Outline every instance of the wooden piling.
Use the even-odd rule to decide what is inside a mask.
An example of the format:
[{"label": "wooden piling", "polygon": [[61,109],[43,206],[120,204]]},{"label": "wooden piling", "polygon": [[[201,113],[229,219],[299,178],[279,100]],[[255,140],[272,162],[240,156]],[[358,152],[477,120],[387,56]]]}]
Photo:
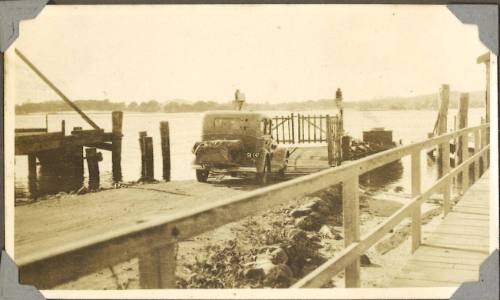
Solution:
[{"label": "wooden piling", "polygon": [[[460,96],[459,108],[458,117],[458,123],[459,129],[467,128],[468,122],[468,109],[469,97],[468,93],[461,93]],[[469,141],[468,133],[459,137],[457,148],[458,160],[457,165],[461,164],[461,163],[467,159],[468,155],[468,139]],[[458,183],[461,187],[463,193],[467,189],[468,185],[469,168],[465,168],[462,173],[458,175],[457,179]]]},{"label": "wooden piling", "polygon": [[[437,128],[437,135],[441,135],[447,133],[447,118],[449,102],[449,91],[450,93],[449,85],[443,84],[440,90],[439,97],[438,102],[439,100],[439,114]],[[443,175],[443,147],[449,147],[449,141],[447,145],[440,145],[438,148],[438,178],[441,178]]]},{"label": "wooden piling", "polygon": [[37,172],[36,155],[34,154],[29,154],[28,157],[28,185],[30,196],[31,198],[36,199],[37,197]]},{"label": "wooden piling", "polygon": [[112,174],[114,182],[120,182],[122,179],[121,158],[122,142],[122,136],[123,112],[119,111],[112,111],[112,131],[113,135],[112,144]]},{"label": "wooden piling", "polygon": [[292,139],[291,143],[294,144],[295,142],[295,134],[294,119],[294,115],[292,112],[291,117],[291,133]]},{"label": "wooden piling", "polygon": [[152,137],[147,136],[143,138],[144,142],[145,158],[145,180],[148,181],[154,181],[154,162],[153,145],[153,141]]},{"label": "wooden piling", "polygon": [[65,120],[62,120],[61,123],[61,134],[64,138],[65,134]]},{"label": "wooden piling", "polygon": [[333,135],[331,125],[332,120],[331,119],[329,115],[327,115],[326,118],[326,127],[327,150],[328,160],[329,166],[334,166],[334,154],[333,156],[334,146]]},{"label": "wooden piling", "polygon": [[98,165],[99,159],[96,148],[92,147],[90,148],[86,148],[85,153],[86,153],[86,157],[88,169],[89,183],[89,190],[95,190],[99,188],[100,182],[99,167]]},{"label": "wooden piling", "polygon": [[146,172],[145,153],[145,148],[144,139],[147,135],[147,133],[146,131],[142,131],[140,132],[139,133],[139,143],[141,155],[141,172],[140,181],[145,180],[146,176]]},{"label": "wooden piling", "polygon": [[170,181],[171,177],[171,169],[170,146],[169,125],[168,121],[162,121],[164,122],[160,122],[160,126],[161,146],[162,151],[163,173],[163,179],[166,181]]}]

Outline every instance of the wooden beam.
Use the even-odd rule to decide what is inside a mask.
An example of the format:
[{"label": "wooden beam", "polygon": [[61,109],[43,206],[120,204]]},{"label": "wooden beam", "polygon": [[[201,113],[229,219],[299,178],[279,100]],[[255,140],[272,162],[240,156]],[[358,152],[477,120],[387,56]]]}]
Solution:
[{"label": "wooden beam", "polygon": [[[461,93],[460,98],[458,116],[459,123],[458,125],[460,129],[466,128],[468,125],[468,111],[469,97],[468,93]],[[463,134],[459,136],[457,153],[458,155],[458,164],[462,163],[468,155],[468,149],[469,133]],[[464,171],[458,178],[458,182],[464,192],[467,189],[468,185],[469,174],[468,170],[464,170]]]},{"label": "wooden beam", "polygon": [[63,101],[64,101],[72,108],[89,124],[95,129],[99,129],[99,126],[95,123],[66,96],[44,75],[17,49],[15,49],[15,53],[20,57],[22,61],[26,63],[30,69],[42,79],[53,91],[61,97]]},{"label": "wooden beam", "polygon": [[122,179],[121,156],[122,148],[122,139],[123,133],[122,135],[123,119],[123,112],[119,111],[112,111],[112,131],[113,135],[112,144],[112,176],[114,182],[120,182]]},{"label": "wooden beam", "polygon": [[170,145],[170,137],[169,122],[167,121],[162,121],[164,122],[160,122],[160,132],[161,142],[163,170],[163,179],[166,181],[170,181],[171,177],[171,168]]},{"label": "wooden beam", "polygon": [[[344,236],[344,243],[345,247],[349,247],[352,243],[359,242],[360,236],[360,226],[359,195],[359,176],[356,175],[345,180],[342,187],[343,218]],[[345,287],[350,288],[360,287],[360,261],[359,256],[354,259],[352,263],[345,268]]]},{"label": "wooden beam", "polygon": [[490,61],[490,52],[486,52],[488,53],[485,53],[478,57],[477,58],[476,62],[479,64],[480,63],[489,63]]},{"label": "wooden beam", "polygon": [[[448,124],[447,118],[449,103],[449,96],[450,90],[449,85],[443,84],[440,90],[439,97],[439,110],[437,126],[437,135],[441,135],[447,133],[447,122]],[[438,148],[438,178],[440,178],[444,172],[443,171],[443,143]]]},{"label": "wooden beam", "polygon": [[155,248],[150,251],[143,253],[139,256],[139,284],[142,289],[155,289],[176,288],[176,279],[175,275],[176,265],[176,256],[177,244],[172,244],[165,247],[159,248]]},{"label": "wooden beam", "polygon": [[[450,202],[451,195],[451,184],[452,180],[450,179],[443,187],[443,212],[445,217],[449,212],[451,207],[451,200]],[[450,170],[450,145],[449,141],[444,143],[443,142],[441,148],[442,146],[443,151],[442,152],[443,166],[442,172],[443,170],[443,174],[447,174]]]},{"label": "wooden beam", "polygon": [[[412,197],[415,197],[421,194],[421,151],[417,150],[411,154],[411,169],[412,191]],[[420,246],[421,242],[421,206],[416,206],[412,212],[411,231],[412,229],[412,254]]]}]

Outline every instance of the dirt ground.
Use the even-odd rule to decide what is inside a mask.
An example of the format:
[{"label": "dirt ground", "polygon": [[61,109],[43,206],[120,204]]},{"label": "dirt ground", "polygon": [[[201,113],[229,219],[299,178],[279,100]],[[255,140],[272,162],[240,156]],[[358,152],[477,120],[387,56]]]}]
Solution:
[{"label": "dirt ground", "polygon": [[[255,216],[231,223],[178,244],[176,273],[179,288],[212,288],[287,287],[340,251],[344,246],[341,210],[341,203],[335,201],[335,191],[329,191],[291,202]],[[219,195],[222,187],[233,193],[241,193],[257,188],[251,185],[229,184],[205,184],[199,189],[196,182],[186,182],[181,185],[156,184],[123,189],[118,193],[112,191],[114,202],[103,192],[67,197],[57,197],[24,206],[16,207],[16,224],[21,224],[16,230],[16,253],[28,253],[33,243],[48,242],[43,239],[50,235],[44,227],[35,225],[47,222],[63,231],[61,235],[50,238],[49,242],[63,241],[70,233],[78,236],[88,236],[103,226],[108,229],[121,224],[137,221],[138,215],[131,212],[143,209],[140,219],[185,207],[192,207]],[[409,223],[404,221],[362,257],[362,287],[383,287],[388,285],[410,255]],[[137,258],[111,267],[57,287],[59,289],[134,289],[139,287]],[[386,192],[366,189],[360,189],[361,235],[370,231],[398,209],[408,200],[408,196],[396,191]],[[299,245],[290,243],[290,233],[296,233],[299,219],[291,216],[295,210],[299,210],[309,203],[318,199],[329,200],[332,205],[315,228],[300,231],[305,233],[303,243]],[[281,246],[290,244],[299,251],[291,254],[287,252],[287,261],[277,274],[253,276],[259,269],[259,260],[275,252]],[[429,203],[424,223],[439,220],[440,207]],[[131,193],[144,193],[144,189],[153,190],[155,197],[144,197],[144,203],[133,202]],[[326,287],[343,287],[342,272]],[[91,224],[81,216],[95,214],[96,210],[101,212],[102,218],[97,218]],[[35,216],[41,212],[52,215],[55,219],[48,218],[36,219]],[[116,209],[117,198],[121,202],[120,209]],[[66,217],[59,219],[63,211]],[[70,208],[79,207],[78,211]]]}]

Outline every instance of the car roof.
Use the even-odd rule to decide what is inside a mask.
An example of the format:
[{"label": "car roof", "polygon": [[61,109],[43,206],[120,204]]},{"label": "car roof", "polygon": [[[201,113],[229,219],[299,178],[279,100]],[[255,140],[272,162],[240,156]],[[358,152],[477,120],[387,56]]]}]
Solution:
[{"label": "car roof", "polygon": [[268,118],[265,114],[258,112],[245,111],[229,110],[221,110],[219,111],[209,111],[204,113],[205,118],[206,117],[234,117],[251,116],[255,117]]}]

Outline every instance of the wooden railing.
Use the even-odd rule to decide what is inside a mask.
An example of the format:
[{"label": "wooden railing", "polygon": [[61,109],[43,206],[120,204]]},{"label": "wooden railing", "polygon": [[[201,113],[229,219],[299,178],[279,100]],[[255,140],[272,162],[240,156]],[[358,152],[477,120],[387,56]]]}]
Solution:
[{"label": "wooden railing", "polygon": [[[338,136],[340,141],[341,130],[340,119],[338,115],[333,116],[327,115],[310,115],[296,114],[298,115],[292,114],[285,116],[276,116],[271,119],[273,123],[271,132],[273,137],[277,142],[282,144],[307,143],[328,143],[332,135]],[[329,129],[331,133],[329,134]]]},{"label": "wooden railing", "polygon": [[[486,139],[480,138],[490,124],[485,124],[475,127],[467,128],[413,144],[392,149],[343,165],[277,184],[234,197],[207,204],[185,212],[165,216],[111,232],[85,239],[53,249],[41,249],[36,253],[16,260],[20,269],[20,278],[22,283],[35,285],[40,289],[47,289],[117,264],[138,256],[140,288],[175,288],[176,244],[181,241],[284,203],[294,200],[298,200],[336,184],[343,184],[343,202],[345,249],[311,273],[296,283],[293,287],[320,287],[340,271],[346,270],[346,287],[360,287],[359,266],[359,257],[383,236],[408,216],[412,218],[412,237],[414,251],[420,244],[421,235],[420,218],[421,204],[433,193],[440,192],[444,194],[445,213],[449,211],[451,178],[461,173],[468,178],[469,165],[474,162],[478,165],[480,159],[486,160],[489,147]],[[408,155],[412,156],[412,185],[413,199],[405,205],[369,234],[360,238],[359,203],[359,176],[369,171],[402,158]],[[444,174],[433,186],[421,194],[420,189],[420,151],[437,146],[443,146]],[[472,133],[481,149],[468,159],[468,151],[463,152],[464,160],[460,165],[451,170],[449,164],[449,140],[462,137],[462,142],[466,145]],[[467,188],[464,182],[463,189]],[[475,176],[480,172],[474,172]]]}]

